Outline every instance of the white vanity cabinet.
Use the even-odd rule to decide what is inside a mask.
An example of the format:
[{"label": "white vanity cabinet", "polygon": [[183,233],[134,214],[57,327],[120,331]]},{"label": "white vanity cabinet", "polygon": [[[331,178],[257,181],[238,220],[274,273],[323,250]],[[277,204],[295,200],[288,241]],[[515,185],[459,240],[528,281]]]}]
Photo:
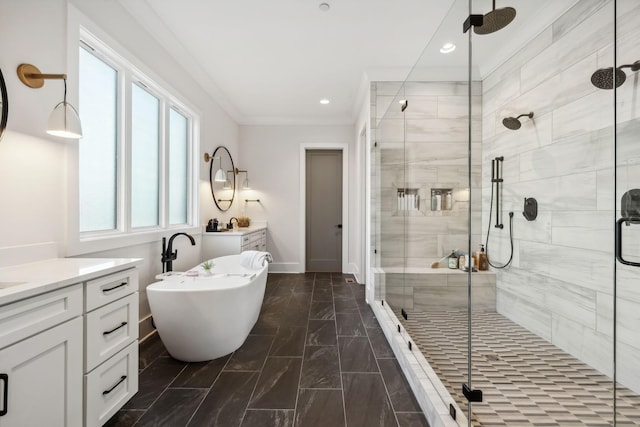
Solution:
[{"label": "white vanity cabinet", "polygon": [[267,229],[264,227],[244,230],[239,228],[237,231],[203,233],[203,237],[202,241],[203,249],[202,259],[205,260],[228,255],[238,254],[244,251],[249,250],[266,251],[266,237]]},{"label": "white vanity cabinet", "polygon": [[0,283],[18,283],[10,288],[0,289],[0,427],[18,427],[35,426],[62,427],[101,426],[138,391],[138,275],[135,267],[138,259],[56,259],[22,266],[0,269]]},{"label": "white vanity cabinet", "polygon": [[82,331],[82,286],[78,284],[2,307],[0,311],[0,358],[0,426],[5,427],[39,426],[64,427],[83,426],[83,406],[82,364],[83,356]]}]

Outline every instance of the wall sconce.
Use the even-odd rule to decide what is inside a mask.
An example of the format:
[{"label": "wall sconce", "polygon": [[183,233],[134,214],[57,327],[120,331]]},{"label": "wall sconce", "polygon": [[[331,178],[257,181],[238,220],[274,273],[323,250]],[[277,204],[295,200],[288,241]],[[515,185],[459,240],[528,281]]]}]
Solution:
[{"label": "wall sconce", "polygon": [[62,79],[64,82],[64,94],[63,101],[57,104],[49,117],[47,133],[59,137],[73,139],[77,139],[82,137],[82,129],[77,110],[66,100],[67,93],[66,74],[43,74],[36,66],[29,64],[20,64],[17,69],[17,73],[20,81],[30,88],[41,88],[44,84],[44,79]]},{"label": "wall sconce", "polygon": [[205,153],[204,156],[204,161],[208,163],[210,161],[215,161],[217,158],[220,162],[221,167],[217,170],[215,175],[214,177],[214,181],[219,182],[225,182],[225,186],[227,180],[225,172],[222,168],[222,166],[221,159],[219,156],[213,157],[207,153]]},{"label": "wall sconce", "polygon": [[239,170],[237,167],[235,170],[235,174],[237,175],[240,173],[245,173],[246,175],[246,177],[244,181],[243,180],[242,188],[246,190],[251,189],[249,182],[248,175],[248,171],[246,170]]}]

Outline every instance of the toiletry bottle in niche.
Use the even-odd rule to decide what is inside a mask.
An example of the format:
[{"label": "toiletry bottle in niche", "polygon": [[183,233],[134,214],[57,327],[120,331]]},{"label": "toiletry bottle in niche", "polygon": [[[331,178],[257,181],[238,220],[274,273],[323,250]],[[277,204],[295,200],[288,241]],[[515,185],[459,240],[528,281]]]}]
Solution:
[{"label": "toiletry bottle in niche", "polygon": [[432,211],[436,211],[437,209],[437,204],[436,193],[433,189],[431,192],[431,209]]},{"label": "toiletry bottle in niche", "polygon": [[481,244],[480,247],[480,251],[478,255],[478,270],[483,271],[487,271],[489,268],[488,259],[483,244]]},{"label": "toiletry bottle in niche", "polygon": [[452,210],[452,191],[447,191],[444,201],[444,208],[442,209],[448,210]]},{"label": "toiletry bottle in niche", "polygon": [[465,262],[466,262],[466,258],[464,254],[462,255],[460,255],[458,262],[458,266],[460,270],[464,270]]},{"label": "toiletry bottle in niche", "polygon": [[451,269],[457,269],[458,267],[458,258],[455,252],[455,250],[452,250],[452,251],[448,258],[448,267]]},{"label": "toiletry bottle in niche", "polygon": [[442,210],[442,196],[440,192],[441,191],[436,191],[435,197],[436,199],[436,209],[434,209],[438,211]]}]

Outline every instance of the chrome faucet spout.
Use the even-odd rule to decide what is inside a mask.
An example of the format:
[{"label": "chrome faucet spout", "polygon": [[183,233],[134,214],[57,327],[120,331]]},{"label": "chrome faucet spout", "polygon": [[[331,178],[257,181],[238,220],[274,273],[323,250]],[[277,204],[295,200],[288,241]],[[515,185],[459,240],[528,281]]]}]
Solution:
[{"label": "chrome faucet spout", "polygon": [[190,235],[183,232],[172,234],[167,243],[166,238],[163,237],[162,242],[162,248],[161,261],[163,264],[163,273],[172,271],[172,262],[177,259],[177,250],[173,251],[172,247],[173,241],[177,236],[182,235],[187,236],[194,247],[196,244],[195,239]]}]

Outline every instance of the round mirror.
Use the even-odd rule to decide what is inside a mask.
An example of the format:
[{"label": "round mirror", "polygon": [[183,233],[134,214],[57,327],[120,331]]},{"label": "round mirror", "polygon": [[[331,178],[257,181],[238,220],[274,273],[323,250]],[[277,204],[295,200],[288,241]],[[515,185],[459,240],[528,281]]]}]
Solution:
[{"label": "round mirror", "polygon": [[226,147],[220,146],[215,149],[212,157],[210,157],[210,182],[212,195],[214,202],[220,211],[225,212],[230,208],[233,202],[235,194],[235,168],[232,157]]},{"label": "round mirror", "polygon": [[6,87],[4,79],[1,70],[0,71],[0,104],[1,113],[0,120],[0,140],[3,134],[6,127],[8,112],[8,100]]}]

